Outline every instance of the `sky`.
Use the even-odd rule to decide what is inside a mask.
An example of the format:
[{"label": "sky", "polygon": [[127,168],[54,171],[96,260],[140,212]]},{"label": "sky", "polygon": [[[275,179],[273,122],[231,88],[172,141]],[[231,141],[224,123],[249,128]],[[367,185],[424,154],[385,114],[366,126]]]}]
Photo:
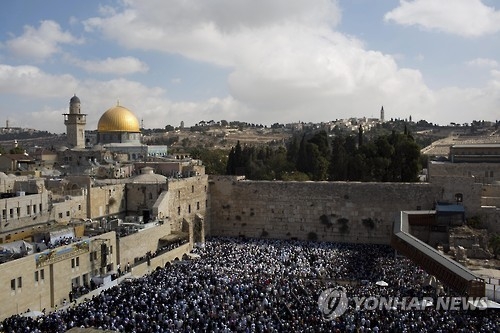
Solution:
[{"label": "sky", "polygon": [[161,128],[180,125],[191,126],[201,121],[238,121],[266,125],[277,123],[310,122],[319,123],[354,117],[379,118],[381,106],[385,111],[385,118],[424,120],[440,125],[470,123],[475,120],[495,121],[500,118],[500,2],[493,0],[242,0],[96,0],[77,1],[56,0],[2,0],[0,4],[0,127],[23,127],[59,133],[66,132],[63,114],[69,112],[69,99],[76,94],[80,98],[82,113],[88,114],[86,129],[93,130],[104,112],[118,103],[134,112],[144,128]]}]

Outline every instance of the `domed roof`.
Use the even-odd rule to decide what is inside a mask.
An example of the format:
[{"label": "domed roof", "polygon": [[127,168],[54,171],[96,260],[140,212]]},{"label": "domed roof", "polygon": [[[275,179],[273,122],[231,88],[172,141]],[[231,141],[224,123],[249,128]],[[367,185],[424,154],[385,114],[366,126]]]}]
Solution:
[{"label": "domed roof", "polygon": [[139,121],[131,111],[124,107],[118,105],[107,110],[101,117],[98,123],[98,127],[97,128],[98,132],[140,132]]},{"label": "domed roof", "polygon": [[80,103],[80,99],[76,96],[76,93],[70,100],[70,104],[79,103]]},{"label": "domed roof", "polygon": [[138,175],[131,178],[131,182],[136,184],[159,183],[166,183],[167,179],[168,178],[162,175],[156,174],[155,174],[153,169],[150,167],[145,167],[141,169],[141,174]]}]

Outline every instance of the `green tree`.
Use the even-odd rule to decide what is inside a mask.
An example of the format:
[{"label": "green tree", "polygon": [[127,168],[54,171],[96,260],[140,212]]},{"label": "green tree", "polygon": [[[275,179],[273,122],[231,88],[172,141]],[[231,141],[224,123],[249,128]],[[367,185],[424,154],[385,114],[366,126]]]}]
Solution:
[{"label": "green tree", "polygon": [[235,157],[235,151],[234,147],[232,147],[228,155],[228,158],[226,166],[226,174],[229,175],[234,175],[235,173],[236,166]]},{"label": "green tree", "polygon": [[281,179],[284,181],[306,181],[310,180],[309,176],[307,174],[300,172],[294,171],[296,172],[287,172],[283,174],[282,173]]},{"label": "green tree", "polygon": [[318,145],[311,143],[306,144],[307,160],[307,173],[310,174],[311,179],[317,181],[326,180],[327,178],[329,162],[327,158],[322,154]]},{"label": "green tree", "polygon": [[360,123],[358,130],[358,147],[361,147],[363,144],[363,128],[361,124]]},{"label": "green tree", "polygon": [[348,168],[348,162],[349,158],[345,146],[345,138],[342,136],[336,136],[332,142],[332,150],[329,169],[329,179],[335,181],[347,180]]},{"label": "green tree", "polygon": [[308,173],[308,166],[307,159],[308,157],[306,147],[307,142],[306,141],[306,137],[304,133],[300,142],[296,164],[296,168],[298,172]]},{"label": "green tree", "polygon": [[18,146],[16,147],[15,147],[9,150],[9,153],[12,154],[23,154],[25,151],[25,149],[19,146]]},{"label": "green tree", "polygon": [[295,166],[297,162],[299,153],[300,146],[299,141],[297,136],[293,136],[288,146],[287,151],[287,160]]},{"label": "green tree", "polygon": [[198,159],[202,161],[205,167],[205,173],[212,175],[221,175],[226,174],[226,167],[228,163],[228,151],[221,149],[206,149],[199,147],[195,147],[190,150],[190,154],[193,158]]},{"label": "green tree", "polygon": [[320,154],[327,159],[329,159],[330,153],[329,143],[328,138],[326,131],[322,130],[314,135],[308,142],[317,146],[318,149]]},{"label": "green tree", "polygon": [[390,140],[394,148],[394,152],[391,163],[392,173],[393,177],[392,181],[401,182],[414,182],[418,180],[418,172],[420,168],[419,162],[420,154],[420,149],[411,136],[408,135],[392,133]]},{"label": "green tree", "polygon": [[375,172],[374,177],[376,181],[386,182],[391,180],[390,170],[391,166],[392,157],[394,154],[394,148],[389,142],[387,136],[380,136],[375,139],[376,154],[374,158],[375,160],[374,164]]},{"label": "green tree", "polygon": [[489,245],[492,251],[495,256],[496,259],[500,253],[500,235],[498,234],[493,234],[489,240]]}]

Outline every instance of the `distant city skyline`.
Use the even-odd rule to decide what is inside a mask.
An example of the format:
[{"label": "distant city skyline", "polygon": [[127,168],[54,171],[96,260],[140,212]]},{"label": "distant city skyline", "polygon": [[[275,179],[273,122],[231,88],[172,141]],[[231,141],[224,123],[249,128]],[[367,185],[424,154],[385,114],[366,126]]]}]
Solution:
[{"label": "distant city skyline", "polygon": [[423,119],[439,125],[470,123],[474,120],[494,121],[500,118],[500,4],[491,0],[451,0],[446,2],[429,0],[340,0],[336,1],[276,0],[216,0],[202,1],[146,0],[92,0],[83,2],[20,0],[2,1],[0,15],[0,124],[62,133],[66,131],[62,114],[68,112],[70,98],[75,94],[82,100],[82,112],[87,114],[87,130],[96,129],[100,116],[117,103],[131,110],[146,128],[178,127],[182,120],[187,128],[202,120],[241,121],[258,124],[306,122],[318,123],[353,117],[378,118],[383,105],[386,119],[412,117],[414,122]]}]

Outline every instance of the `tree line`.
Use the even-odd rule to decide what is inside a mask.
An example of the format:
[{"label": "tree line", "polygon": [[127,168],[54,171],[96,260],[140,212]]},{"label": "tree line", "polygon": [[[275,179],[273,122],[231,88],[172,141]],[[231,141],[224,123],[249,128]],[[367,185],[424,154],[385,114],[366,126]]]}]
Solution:
[{"label": "tree line", "polygon": [[336,181],[413,182],[418,181],[418,175],[425,161],[421,158],[419,145],[415,141],[412,135],[405,129],[402,134],[395,131],[387,135],[381,135],[368,139],[363,134],[363,130],[360,125],[357,135],[337,135],[330,139],[325,130],[312,134],[304,134],[300,137],[294,136],[286,147],[242,146],[239,141],[231,150],[228,155],[225,173],[229,175],[244,175],[247,179],[258,180],[291,180]]}]

